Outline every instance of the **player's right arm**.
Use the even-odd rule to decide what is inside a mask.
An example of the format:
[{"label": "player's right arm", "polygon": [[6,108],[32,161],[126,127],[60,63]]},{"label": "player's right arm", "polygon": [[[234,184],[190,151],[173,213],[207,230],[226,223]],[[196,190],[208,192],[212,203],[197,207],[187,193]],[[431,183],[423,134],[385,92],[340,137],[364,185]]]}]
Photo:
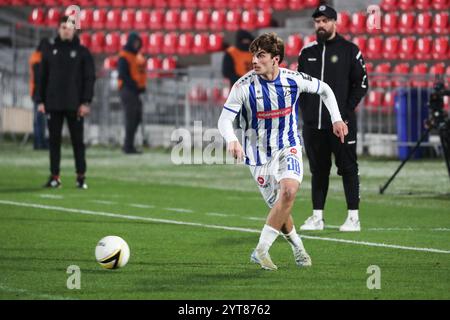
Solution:
[{"label": "player's right arm", "polygon": [[243,100],[242,87],[235,84],[232,88],[228,98],[224,105],[223,109],[218,121],[218,129],[222,136],[225,140],[227,144],[227,150],[235,159],[242,160],[244,157],[244,153],[243,149],[236,136],[234,132],[233,125],[233,121],[240,110],[243,104]]}]

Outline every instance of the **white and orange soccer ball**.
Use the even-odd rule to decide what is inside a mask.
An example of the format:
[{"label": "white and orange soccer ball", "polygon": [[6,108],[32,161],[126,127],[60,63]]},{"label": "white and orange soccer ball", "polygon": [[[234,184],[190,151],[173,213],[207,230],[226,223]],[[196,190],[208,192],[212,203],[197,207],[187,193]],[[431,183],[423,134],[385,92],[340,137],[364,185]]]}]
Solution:
[{"label": "white and orange soccer ball", "polygon": [[123,267],[127,264],[130,256],[130,250],[128,244],[121,237],[115,236],[106,236],[99,241],[95,249],[95,256],[97,261],[103,268],[110,269],[115,269]]}]

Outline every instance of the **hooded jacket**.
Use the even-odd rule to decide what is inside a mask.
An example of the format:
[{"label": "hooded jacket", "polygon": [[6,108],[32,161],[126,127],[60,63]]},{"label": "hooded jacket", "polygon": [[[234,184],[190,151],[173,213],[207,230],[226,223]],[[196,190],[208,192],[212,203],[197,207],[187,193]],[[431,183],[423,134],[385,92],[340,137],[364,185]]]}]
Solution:
[{"label": "hooded jacket", "polygon": [[[126,44],[119,54],[118,67],[119,89],[125,88],[137,94],[145,91],[146,81],[146,72],[145,59],[139,52],[142,45],[142,41],[137,33],[132,32],[129,36]],[[137,40],[139,43],[137,49],[134,44]]]},{"label": "hooded jacket", "polygon": [[[249,51],[249,47],[250,43],[254,38],[252,34],[244,30],[238,30],[236,34],[236,41],[235,46],[230,46],[225,52],[223,60],[222,69],[222,73],[224,77],[230,80],[232,86],[237,80],[248,72],[252,69],[252,55]],[[245,39],[249,40],[249,43],[244,43]]]},{"label": "hooded jacket", "polygon": [[[347,120],[350,125],[356,125],[356,119],[355,110],[358,104],[367,92],[368,88],[368,82],[364,59],[358,47],[338,34],[333,39],[322,42],[315,41],[308,44],[301,50],[298,60],[298,71],[308,74],[325,82],[331,87],[336,97],[343,120]],[[304,125],[318,129],[328,129],[332,126],[329,113],[318,95],[302,93],[299,100],[301,113]]]},{"label": "hooded jacket", "polygon": [[47,112],[64,111],[71,111],[76,112],[82,103],[91,103],[94,94],[95,72],[95,66],[92,56],[87,48],[80,44],[79,38],[75,35],[71,41],[63,41],[59,36],[55,38],[54,43],[49,45],[48,49],[42,52],[42,59],[40,67],[38,86],[35,96],[36,103],[44,103]]}]

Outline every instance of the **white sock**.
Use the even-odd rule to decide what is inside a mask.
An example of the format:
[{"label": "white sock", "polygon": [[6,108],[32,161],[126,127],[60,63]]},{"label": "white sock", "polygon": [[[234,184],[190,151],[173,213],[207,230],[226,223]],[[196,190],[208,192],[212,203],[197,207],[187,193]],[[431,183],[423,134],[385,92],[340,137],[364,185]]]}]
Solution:
[{"label": "white sock", "polygon": [[359,220],[359,210],[348,210],[348,217],[352,219],[353,220]]},{"label": "white sock", "polygon": [[304,246],[300,237],[297,233],[295,227],[295,225],[289,234],[284,234],[285,239],[289,242],[293,250],[298,249],[305,250]]},{"label": "white sock", "polygon": [[322,220],[323,218],[323,210],[313,210],[313,216],[316,217],[317,220]]},{"label": "white sock", "polygon": [[266,224],[262,229],[258,245],[257,244],[257,249],[261,249],[265,252],[268,252],[269,249],[278,236],[279,235],[279,231],[270,226]]}]

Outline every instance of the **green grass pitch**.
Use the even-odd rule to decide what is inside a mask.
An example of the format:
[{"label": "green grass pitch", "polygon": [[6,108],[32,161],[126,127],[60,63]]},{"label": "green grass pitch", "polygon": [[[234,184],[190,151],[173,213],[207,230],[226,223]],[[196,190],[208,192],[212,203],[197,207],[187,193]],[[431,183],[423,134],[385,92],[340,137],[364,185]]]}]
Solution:
[{"label": "green grass pitch", "polygon": [[[249,255],[256,244],[268,210],[251,178],[249,170],[244,165],[171,165],[169,151],[148,151],[142,156],[124,156],[117,150],[98,148],[87,149],[89,190],[76,190],[72,151],[67,146],[63,149],[62,172],[63,187],[57,191],[40,188],[47,178],[48,154],[3,143],[0,155],[0,299],[450,299],[450,185],[443,160],[409,162],[384,196],[378,195],[378,188],[396,168],[398,161],[361,159],[360,163],[361,183],[361,215],[362,231],[358,233],[340,233],[336,228],[345,221],[346,211],[341,179],[333,172],[325,214],[327,228],[320,232],[303,232],[305,246],[312,257],[313,267],[306,269],[296,268],[290,247],[284,239],[278,238],[271,250],[271,256],[280,269],[275,272],[264,271],[249,261]],[[128,266],[118,270],[104,270],[95,262],[94,251],[97,240],[107,235],[119,235],[127,241],[132,251]],[[296,228],[311,214],[309,169],[305,160],[305,176],[293,212]],[[69,265],[78,265],[81,271],[81,289],[69,290],[66,285]],[[371,275],[366,270],[373,265],[379,266],[381,289],[368,289],[367,280]]]}]

